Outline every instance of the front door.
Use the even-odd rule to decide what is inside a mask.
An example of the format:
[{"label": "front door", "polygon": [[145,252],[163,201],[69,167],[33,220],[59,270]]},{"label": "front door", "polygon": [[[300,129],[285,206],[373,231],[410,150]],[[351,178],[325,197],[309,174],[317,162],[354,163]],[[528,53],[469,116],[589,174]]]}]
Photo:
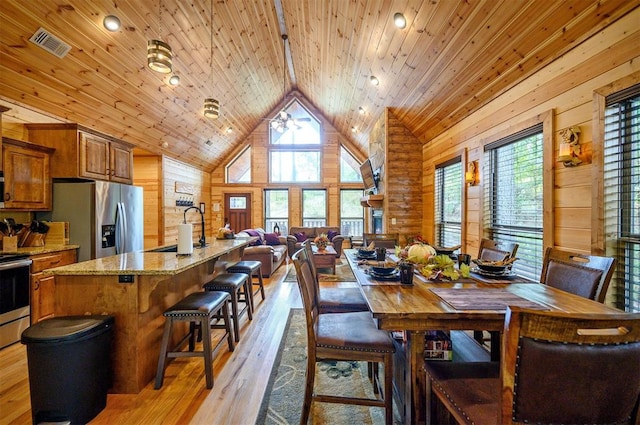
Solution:
[{"label": "front door", "polygon": [[239,232],[245,229],[251,229],[251,193],[225,193],[225,223],[229,223],[231,229],[235,232]]}]

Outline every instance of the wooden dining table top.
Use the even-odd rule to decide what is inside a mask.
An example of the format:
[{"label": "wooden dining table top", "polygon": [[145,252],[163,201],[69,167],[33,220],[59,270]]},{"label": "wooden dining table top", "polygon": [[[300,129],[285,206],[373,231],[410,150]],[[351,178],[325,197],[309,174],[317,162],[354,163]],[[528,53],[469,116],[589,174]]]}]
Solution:
[{"label": "wooden dining table top", "polygon": [[507,305],[519,305],[525,307],[551,311],[573,313],[602,314],[621,313],[618,309],[535,282],[523,283],[489,283],[466,278],[463,282],[450,281],[434,282],[415,277],[413,285],[387,284],[372,284],[368,282],[369,276],[360,269],[354,257],[356,250],[345,250],[348,260],[371,312],[381,329],[419,331],[434,329],[469,329],[502,330]]}]

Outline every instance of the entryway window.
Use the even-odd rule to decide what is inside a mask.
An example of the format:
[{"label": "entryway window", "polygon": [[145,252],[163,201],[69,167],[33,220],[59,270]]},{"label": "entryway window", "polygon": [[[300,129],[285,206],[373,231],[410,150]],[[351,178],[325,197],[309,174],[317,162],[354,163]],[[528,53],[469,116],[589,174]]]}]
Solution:
[{"label": "entryway window", "polygon": [[605,100],[604,139],[604,208],[606,244],[606,252],[618,260],[612,283],[617,288],[615,292],[618,297],[616,304],[631,312],[640,312],[640,84],[626,90],[607,96]]},{"label": "entryway window", "polygon": [[435,238],[437,246],[446,247],[453,247],[461,244],[462,199],[462,166],[460,156],[453,159],[442,164],[437,165],[435,171],[435,195],[434,199],[435,217]]},{"label": "entryway window", "polygon": [[538,281],[540,276],[543,258],[543,130],[541,123],[485,146],[485,168],[483,174],[485,181],[485,234],[491,239],[502,242],[519,244],[518,259],[513,266],[513,270],[522,276]]},{"label": "entryway window", "polygon": [[327,218],[327,192],[323,189],[302,189],[302,207],[303,227],[315,227],[326,226]]},{"label": "entryway window", "polygon": [[288,225],[289,191],[286,189],[265,189],[264,193],[265,205],[265,230],[268,232],[273,232],[276,225],[277,224],[281,234],[286,235],[288,234]]}]

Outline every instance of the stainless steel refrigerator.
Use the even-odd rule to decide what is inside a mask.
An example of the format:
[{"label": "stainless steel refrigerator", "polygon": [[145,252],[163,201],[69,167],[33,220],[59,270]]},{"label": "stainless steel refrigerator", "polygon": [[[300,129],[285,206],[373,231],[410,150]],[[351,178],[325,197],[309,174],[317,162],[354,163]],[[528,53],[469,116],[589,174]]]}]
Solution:
[{"label": "stainless steel refrigerator", "polygon": [[143,188],[135,186],[98,181],[92,182],[53,183],[53,211],[37,215],[40,219],[69,222],[69,231],[70,243],[79,245],[78,262],[117,254],[142,250],[144,241],[143,236],[144,223],[143,212]]}]

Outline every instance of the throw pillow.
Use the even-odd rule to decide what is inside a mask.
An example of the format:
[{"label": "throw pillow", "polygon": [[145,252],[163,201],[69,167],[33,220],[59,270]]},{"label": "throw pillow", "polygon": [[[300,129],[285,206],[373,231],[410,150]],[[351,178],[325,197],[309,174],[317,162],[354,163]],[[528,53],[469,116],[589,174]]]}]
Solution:
[{"label": "throw pillow", "polygon": [[275,233],[265,233],[264,236],[265,240],[265,244],[273,246],[276,245],[280,245],[280,241],[278,237]]},{"label": "throw pillow", "polygon": [[295,233],[294,235],[296,238],[298,242],[303,242],[307,240],[307,237],[305,232],[298,232],[300,233]]},{"label": "throw pillow", "polygon": [[338,235],[338,233],[337,231],[329,230],[327,234],[329,240],[332,241],[334,237]]}]

